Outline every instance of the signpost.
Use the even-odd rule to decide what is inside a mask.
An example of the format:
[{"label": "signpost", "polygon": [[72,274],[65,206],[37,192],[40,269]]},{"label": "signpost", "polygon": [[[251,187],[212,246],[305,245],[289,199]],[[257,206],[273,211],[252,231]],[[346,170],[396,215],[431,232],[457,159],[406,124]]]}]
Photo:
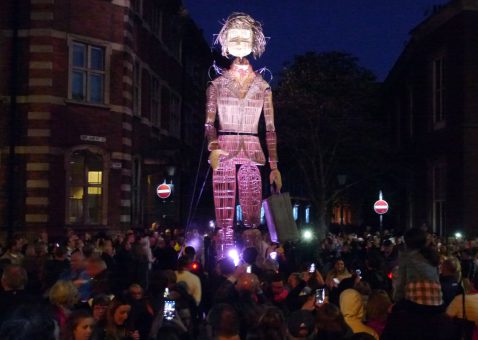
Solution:
[{"label": "signpost", "polygon": [[161,184],[157,187],[156,192],[159,198],[165,199],[169,197],[171,194],[171,186],[165,183]]},{"label": "signpost", "polygon": [[383,198],[383,195],[381,190],[379,193],[379,200],[374,203],[374,211],[379,215],[380,221],[380,232],[382,232],[383,222],[383,215],[387,213],[389,209],[388,201],[387,203]]}]

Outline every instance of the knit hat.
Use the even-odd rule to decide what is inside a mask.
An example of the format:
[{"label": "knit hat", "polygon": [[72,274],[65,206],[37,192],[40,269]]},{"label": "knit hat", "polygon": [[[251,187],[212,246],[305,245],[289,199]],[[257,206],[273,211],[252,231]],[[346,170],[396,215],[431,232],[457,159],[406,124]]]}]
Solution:
[{"label": "knit hat", "polygon": [[290,316],[288,320],[288,330],[291,335],[295,337],[301,338],[305,338],[309,336],[314,332],[315,326],[315,321],[313,315],[309,311],[303,310],[294,311]]}]

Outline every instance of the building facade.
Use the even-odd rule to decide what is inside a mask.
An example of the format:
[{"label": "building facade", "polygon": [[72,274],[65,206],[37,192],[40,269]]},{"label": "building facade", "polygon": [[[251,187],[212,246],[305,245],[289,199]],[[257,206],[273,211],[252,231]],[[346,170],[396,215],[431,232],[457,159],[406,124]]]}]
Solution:
[{"label": "building facade", "polygon": [[419,226],[425,223],[434,231],[442,235],[450,235],[458,231],[465,231],[469,236],[478,234],[478,144],[478,77],[478,0],[455,0],[436,8],[431,15],[411,31],[410,40],[385,81],[385,101],[393,133],[395,151],[400,161],[397,165],[397,175],[400,180],[396,186],[401,195],[399,208],[400,224],[407,227]]},{"label": "building facade", "polygon": [[[190,179],[195,169],[203,132],[203,110],[207,71],[211,63],[211,52],[199,31],[178,0],[19,0],[0,2],[0,43],[2,50],[0,57],[0,96],[1,100],[0,135],[1,154],[0,169],[0,227],[9,232],[48,229],[55,233],[66,227],[89,230],[110,228],[121,229],[150,225],[154,221],[176,225],[180,224],[191,193]],[[172,185],[172,195],[166,200],[158,199],[155,187],[164,182]]]}]

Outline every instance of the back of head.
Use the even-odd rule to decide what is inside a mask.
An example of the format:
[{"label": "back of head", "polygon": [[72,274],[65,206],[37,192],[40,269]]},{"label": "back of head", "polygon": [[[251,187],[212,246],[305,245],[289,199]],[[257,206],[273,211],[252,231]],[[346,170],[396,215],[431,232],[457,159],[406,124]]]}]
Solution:
[{"label": "back of head", "polygon": [[71,281],[67,281],[59,280],[52,286],[49,292],[49,299],[52,304],[59,306],[67,307],[71,307],[78,302],[79,296],[78,290]]},{"label": "back of head", "polygon": [[225,257],[218,261],[218,265],[220,273],[225,276],[228,276],[233,274],[235,270],[235,266],[234,262],[231,258],[227,257]]},{"label": "back of head", "polygon": [[362,297],[359,292],[354,289],[345,289],[340,295],[340,309],[343,315],[346,319],[349,318],[363,320],[364,314],[364,306],[363,302]]},{"label": "back of head", "polygon": [[191,259],[186,256],[181,256],[178,260],[177,265],[178,271],[182,271],[186,270],[191,263]]},{"label": "back of head", "polygon": [[227,304],[217,304],[212,307],[209,313],[207,318],[209,323],[213,329],[213,333],[217,336],[223,336],[232,337],[239,334],[240,323],[238,315],[235,309],[231,305]]},{"label": "back of head", "polygon": [[367,320],[376,320],[385,321],[388,315],[388,311],[392,303],[390,298],[388,294],[383,290],[374,290],[367,301],[366,310]]},{"label": "back of head", "polygon": [[245,262],[249,263],[247,264],[251,264],[255,263],[258,255],[258,252],[256,248],[254,247],[249,247],[245,249],[244,250],[242,256]]},{"label": "back of head", "polygon": [[26,271],[22,266],[13,264],[8,264],[4,269],[1,280],[3,288],[6,290],[20,290],[24,289],[28,279]]},{"label": "back of head", "polygon": [[310,336],[314,333],[315,329],[315,321],[313,316],[311,312],[304,310],[297,310],[290,315],[287,323],[287,327],[289,334],[293,337],[301,338],[305,338]]},{"label": "back of head", "polygon": [[419,250],[425,247],[427,243],[427,235],[425,231],[423,229],[419,228],[412,228],[408,230],[407,230],[404,236],[405,244],[406,242],[407,249],[412,250]]},{"label": "back of head", "polygon": [[316,315],[317,317],[317,325],[319,332],[324,331],[332,333],[341,333],[345,332],[348,326],[347,326],[339,308],[335,304],[327,303],[329,304],[324,304],[321,308],[317,309]]},{"label": "back of head", "polygon": [[50,340],[54,340],[58,339],[59,329],[48,309],[43,306],[30,306],[26,307],[19,307],[15,312],[10,315],[9,319],[2,323],[0,330],[0,339],[5,340],[30,340],[35,339]]},{"label": "back of head", "polygon": [[276,340],[286,339],[286,335],[285,318],[282,312],[279,308],[275,307],[268,307],[263,313],[259,320],[257,329],[261,339],[278,339]]}]

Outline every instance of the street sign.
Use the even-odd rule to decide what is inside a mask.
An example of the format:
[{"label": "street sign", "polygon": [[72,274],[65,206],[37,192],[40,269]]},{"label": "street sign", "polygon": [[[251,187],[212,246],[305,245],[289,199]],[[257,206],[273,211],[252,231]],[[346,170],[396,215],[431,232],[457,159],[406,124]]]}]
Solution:
[{"label": "street sign", "polygon": [[171,186],[165,183],[163,183],[158,186],[156,191],[159,198],[165,199],[168,198],[171,194]]},{"label": "street sign", "polygon": [[388,212],[389,206],[387,202],[385,200],[381,199],[377,201],[376,201],[374,205],[374,210],[377,214],[382,215]]}]

